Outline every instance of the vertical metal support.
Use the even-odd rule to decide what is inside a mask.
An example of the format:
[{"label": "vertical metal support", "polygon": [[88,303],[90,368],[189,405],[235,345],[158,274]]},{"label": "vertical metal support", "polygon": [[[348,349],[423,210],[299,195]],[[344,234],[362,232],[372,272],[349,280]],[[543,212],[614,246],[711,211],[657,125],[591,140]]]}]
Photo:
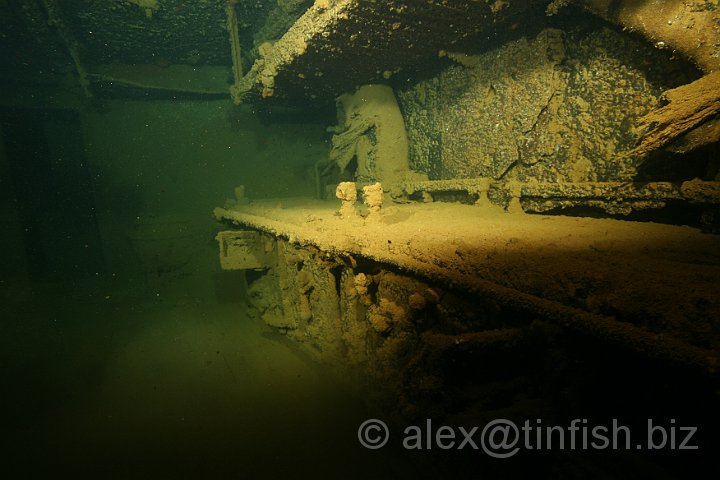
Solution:
[{"label": "vertical metal support", "polygon": [[87,72],[80,60],[77,49],[78,43],[74,36],[65,23],[59,6],[56,0],[41,0],[48,16],[48,24],[55,27],[73,62],[80,86],[84,94],[87,98],[92,99],[93,95],[90,88]]},{"label": "vertical metal support", "polygon": [[226,5],[227,26],[231,50],[234,81],[234,85],[229,89],[234,102],[239,103],[238,91],[240,83],[243,77],[241,58],[241,50],[239,36],[237,16],[235,9],[236,0],[227,0]]}]

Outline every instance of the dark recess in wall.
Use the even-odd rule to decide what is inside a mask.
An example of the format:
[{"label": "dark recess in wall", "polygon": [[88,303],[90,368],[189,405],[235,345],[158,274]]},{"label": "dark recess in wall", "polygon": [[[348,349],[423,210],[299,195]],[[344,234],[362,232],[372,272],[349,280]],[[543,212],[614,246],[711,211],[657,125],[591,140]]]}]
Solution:
[{"label": "dark recess in wall", "polygon": [[90,178],[84,156],[84,146],[77,112],[60,110],[42,111],[19,109],[1,109],[0,114],[0,130],[3,134],[9,164],[10,184],[13,189],[25,244],[31,277],[37,281],[45,281],[49,278],[68,281],[105,274]]}]

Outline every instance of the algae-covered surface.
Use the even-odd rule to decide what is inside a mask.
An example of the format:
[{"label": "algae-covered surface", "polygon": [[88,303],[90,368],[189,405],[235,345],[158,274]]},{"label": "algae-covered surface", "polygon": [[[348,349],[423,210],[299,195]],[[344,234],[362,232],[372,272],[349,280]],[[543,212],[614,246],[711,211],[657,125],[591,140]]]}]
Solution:
[{"label": "algae-covered surface", "polygon": [[[179,0],[0,0],[0,417],[2,478],[577,478],[685,478],[690,470],[717,467],[719,311],[720,245],[717,72],[720,31],[717,2],[702,1],[366,0],[183,1]],[[497,459],[480,448],[482,427],[502,418],[539,425],[608,425],[615,419],[642,436],[649,420],[668,429],[699,428],[688,449],[526,449],[513,459]],[[386,447],[368,448],[357,428],[372,417],[387,421],[391,433]],[[450,425],[478,433],[463,452],[439,447]],[[423,442],[402,443],[414,424],[424,433]]]}]

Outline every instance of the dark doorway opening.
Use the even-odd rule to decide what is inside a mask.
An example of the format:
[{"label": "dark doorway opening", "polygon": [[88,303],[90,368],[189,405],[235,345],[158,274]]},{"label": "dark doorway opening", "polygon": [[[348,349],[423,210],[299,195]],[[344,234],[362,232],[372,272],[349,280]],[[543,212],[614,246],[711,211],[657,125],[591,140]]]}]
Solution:
[{"label": "dark doorway opening", "polygon": [[28,272],[33,282],[69,281],[104,275],[104,264],[92,190],[92,180],[85,157],[81,124],[78,112],[63,110],[0,109],[0,124],[7,160],[6,171],[9,177],[3,183],[12,190],[12,196],[15,202],[26,255]]}]

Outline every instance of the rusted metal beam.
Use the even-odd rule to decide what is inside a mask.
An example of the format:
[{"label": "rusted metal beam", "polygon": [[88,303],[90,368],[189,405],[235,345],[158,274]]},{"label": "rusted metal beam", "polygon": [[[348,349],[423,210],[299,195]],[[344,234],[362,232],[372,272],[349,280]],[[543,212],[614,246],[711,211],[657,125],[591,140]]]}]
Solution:
[{"label": "rusted metal beam", "polygon": [[573,183],[521,183],[493,182],[486,178],[461,179],[403,182],[400,188],[409,196],[424,192],[431,196],[451,192],[465,192],[479,200],[492,190],[495,198],[503,198],[510,199],[516,197],[524,204],[531,204],[534,211],[545,211],[557,208],[572,206],[590,206],[603,208],[611,213],[629,213],[633,210],[662,207],[666,202],[674,200],[686,201],[693,204],[720,205],[720,182],[694,180],[681,183],[663,182],[595,182]]},{"label": "rusted metal beam", "polygon": [[361,85],[378,82],[383,83],[409,67],[420,65],[436,57],[441,49],[447,49],[468,37],[503,25],[535,4],[544,3],[537,0],[517,0],[510,2],[491,2],[467,0],[431,0],[422,2],[407,0],[326,0],[316,2],[289,30],[279,41],[263,52],[237,88],[236,98],[247,99],[271,98],[286,102],[330,102],[336,97]]}]

